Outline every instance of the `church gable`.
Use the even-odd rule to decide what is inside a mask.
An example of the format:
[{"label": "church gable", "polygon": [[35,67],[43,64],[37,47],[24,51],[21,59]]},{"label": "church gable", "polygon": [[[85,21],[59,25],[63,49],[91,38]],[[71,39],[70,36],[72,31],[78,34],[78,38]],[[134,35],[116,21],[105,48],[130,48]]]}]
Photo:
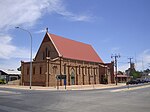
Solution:
[{"label": "church gable", "polygon": [[51,40],[47,34],[47,32],[43,40],[37,53],[35,59],[35,61],[41,61],[46,59],[46,57],[51,57],[49,58],[53,59],[59,56],[58,53]]},{"label": "church gable", "polygon": [[59,36],[52,34],[51,34],[47,32],[44,38],[35,58],[36,62],[37,61],[45,60],[47,58],[45,57],[50,57],[52,59],[59,57],[61,57],[69,59],[84,61],[92,62],[103,63],[102,59],[100,58],[91,45],[76,41]]}]

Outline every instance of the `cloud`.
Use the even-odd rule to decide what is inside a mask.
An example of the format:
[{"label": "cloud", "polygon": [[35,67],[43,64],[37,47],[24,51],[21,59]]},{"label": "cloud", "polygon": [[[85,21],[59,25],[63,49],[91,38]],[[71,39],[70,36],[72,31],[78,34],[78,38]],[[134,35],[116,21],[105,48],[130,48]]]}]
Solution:
[{"label": "cloud", "polygon": [[118,65],[118,70],[121,71],[125,72],[125,69],[126,71],[129,67],[129,64],[124,64],[119,66]]},{"label": "cloud", "polygon": [[4,59],[17,58],[28,58],[30,53],[29,50],[28,50],[25,48],[19,48],[14,45],[11,43],[12,39],[12,37],[8,35],[6,35],[0,34],[0,43],[1,41],[0,48],[0,59]]},{"label": "cloud", "polygon": [[43,29],[41,30],[33,32],[37,34],[41,33],[45,33],[46,31],[46,29]]},{"label": "cloud", "polygon": [[[45,14],[51,14],[55,13],[60,15],[67,19],[71,20],[72,21],[87,21],[91,18],[85,15],[78,15],[71,12],[66,9],[65,3],[61,0],[12,0],[1,0],[0,3],[0,32],[2,32],[7,31],[13,27],[13,28],[16,26],[28,26],[26,25],[32,26]],[[12,56],[8,56],[17,49],[18,49],[19,53],[23,51],[19,51],[21,49],[16,46],[12,45],[11,42],[12,37],[9,36],[9,34],[2,34],[4,35],[0,35],[0,39],[1,43],[0,48],[0,58],[9,58]],[[35,33],[41,33],[46,31],[44,30],[40,30]],[[18,56],[22,57],[21,54],[18,54]],[[24,50],[25,52],[29,52],[25,50]],[[3,49],[5,46],[5,50]]]},{"label": "cloud", "polygon": [[43,7],[41,3],[41,7],[38,1],[37,3],[35,0],[29,1],[31,0],[22,1],[24,0],[12,0],[14,1],[8,0],[4,0],[6,1],[1,1],[0,4],[0,29],[4,29],[6,30],[10,28],[12,26],[16,26],[24,24],[25,26],[25,24],[32,25],[35,23],[38,18],[40,18],[42,13],[41,12],[44,7],[44,5]]},{"label": "cloud", "polygon": [[52,13],[56,13],[62,16],[66,19],[72,21],[85,21],[86,22],[87,21],[88,22],[92,20],[92,16],[91,16],[88,14],[76,14],[70,11],[68,11],[65,5],[62,1],[63,0],[55,0],[57,1],[53,0],[55,1],[51,0],[53,1],[52,4],[54,5],[50,5],[52,6],[48,8],[48,11]]},{"label": "cloud", "polygon": [[144,50],[144,52],[139,56],[142,57],[143,57],[144,61],[145,62],[150,63],[150,49],[148,49]]},{"label": "cloud", "polygon": [[0,58],[6,59],[10,58],[8,57],[12,55],[10,54],[15,51],[16,47],[12,45],[11,46],[11,42],[10,44],[12,38],[10,36],[6,35],[0,35],[0,43],[1,41],[0,48]]},{"label": "cloud", "polygon": [[86,15],[79,14],[75,14],[71,12],[66,9],[65,4],[62,0],[12,0],[1,0],[0,3],[0,29],[8,30],[9,29],[12,27],[16,26],[25,25],[30,25],[30,26],[34,25],[37,21],[39,19],[46,13],[51,14],[55,13],[60,15],[69,20],[74,21],[88,21],[92,18],[90,16]]},{"label": "cloud", "polygon": [[48,11],[52,13],[56,13],[62,16],[66,19],[72,21],[88,21],[92,20],[92,17],[90,15],[84,14],[76,14],[70,11],[68,11],[65,5],[62,1],[63,0],[55,0],[57,1],[53,0],[55,1],[51,0],[54,2],[52,2],[53,6],[52,4],[48,9]]},{"label": "cloud", "polygon": [[[135,64],[135,69],[139,71],[144,70],[148,68],[149,68],[150,60],[150,49],[146,49],[135,58],[134,56],[133,61]],[[123,64],[118,66],[118,70],[124,71],[128,69],[129,68],[129,64]],[[128,60],[127,61],[128,63]]]},{"label": "cloud", "polygon": [[[7,35],[0,34],[0,43],[1,41],[0,48],[0,69],[14,69],[18,68],[21,64],[20,60],[29,61],[30,55],[30,51],[29,49],[20,47],[20,48],[15,46],[15,45],[12,44],[12,40],[13,38],[11,36]],[[35,52],[33,52],[33,57],[35,56]]]},{"label": "cloud", "polygon": [[64,17],[67,19],[71,21],[82,21],[89,22],[93,19],[89,16],[85,15],[75,15],[73,14],[69,16]]},{"label": "cloud", "polygon": [[149,67],[150,59],[150,49],[147,49],[143,51],[137,58],[136,68],[140,70],[145,69],[147,69]]},{"label": "cloud", "polygon": [[88,15],[82,15],[80,14],[78,15],[68,11],[63,7],[59,9],[61,9],[61,12],[60,10],[56,10],[56,13],[61,15],[66,19],[72,21],[83,21],[88,22],[92,20],[92,17]]},{"label": "cloud", "polygon": [[11,69],[16,69],[21,66],[20,58],[18,61],[18,59],[12,60],[13,59],[1,60],[0,58],[0,63],[1,61],[0,65],[0,69],[4,70]]},{"label": "cloud", "polygon": [[[26,60],[29,56],[30,52],[25,48],[21,48],[12,44],[12,41],[13,37],[7,32],[11,30],[9,29],[14,29],[14,27],[18,26],[27,27],[31,27],[35,25],[36,25],[37,21],[41,19],[44,15],[48,14],[49,15],[56,14],[60,15],[67,20],[72,21],[90,21],[91,19],[92,18],[88,15],[84,14],[76,14],[68,10],[66,6],[65,7],[65,2],[62,0],[0,0],[0,43],[1,41],[0,48],[0,61],[1,63],[3,58],[5,61],[9,60],[13,61],[13,59],[11,58],[20,59],[25,58]],[[41,33],[46,31],[43,30],[40,30],[35,33]],[[6,62],[3,66],[9,66],[8,65]],[[7,33],[7,34],[4,34],[4,32]]]}]

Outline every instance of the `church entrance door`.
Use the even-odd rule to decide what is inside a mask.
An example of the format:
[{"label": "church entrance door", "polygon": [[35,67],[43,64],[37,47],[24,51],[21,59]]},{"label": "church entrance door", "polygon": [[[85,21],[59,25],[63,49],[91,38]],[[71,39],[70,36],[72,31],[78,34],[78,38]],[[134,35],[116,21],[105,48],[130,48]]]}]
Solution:
[{"label": "church entrance door", "polygon": [[75,73],[73,69],[72,68],[71,77],[71,85],[75,85]]}]

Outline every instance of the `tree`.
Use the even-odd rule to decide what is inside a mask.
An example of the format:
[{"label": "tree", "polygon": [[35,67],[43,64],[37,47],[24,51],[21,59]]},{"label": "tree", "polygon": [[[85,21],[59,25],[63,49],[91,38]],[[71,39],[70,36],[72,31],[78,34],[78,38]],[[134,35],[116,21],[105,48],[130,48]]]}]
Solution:
[{"label": "tree", "polygon": [[140,72],[136,71],[132,71],[131,73],[131,77],[132,75],[134,79],[138,78],[142,77],[141,76]]},{"label": "tree", "polygon": [[150,73],[150,69],[147,69],[142,72],[149,73]]}]

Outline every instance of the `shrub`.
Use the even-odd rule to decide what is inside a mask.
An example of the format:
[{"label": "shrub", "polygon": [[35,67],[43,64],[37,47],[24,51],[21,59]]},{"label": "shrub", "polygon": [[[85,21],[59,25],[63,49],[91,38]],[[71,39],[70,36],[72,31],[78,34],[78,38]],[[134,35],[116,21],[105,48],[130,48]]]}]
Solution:
[{"label": "shrub", "polygon": [[0,79],[0,84],[6,84],[5,80],[4,79]]}]

